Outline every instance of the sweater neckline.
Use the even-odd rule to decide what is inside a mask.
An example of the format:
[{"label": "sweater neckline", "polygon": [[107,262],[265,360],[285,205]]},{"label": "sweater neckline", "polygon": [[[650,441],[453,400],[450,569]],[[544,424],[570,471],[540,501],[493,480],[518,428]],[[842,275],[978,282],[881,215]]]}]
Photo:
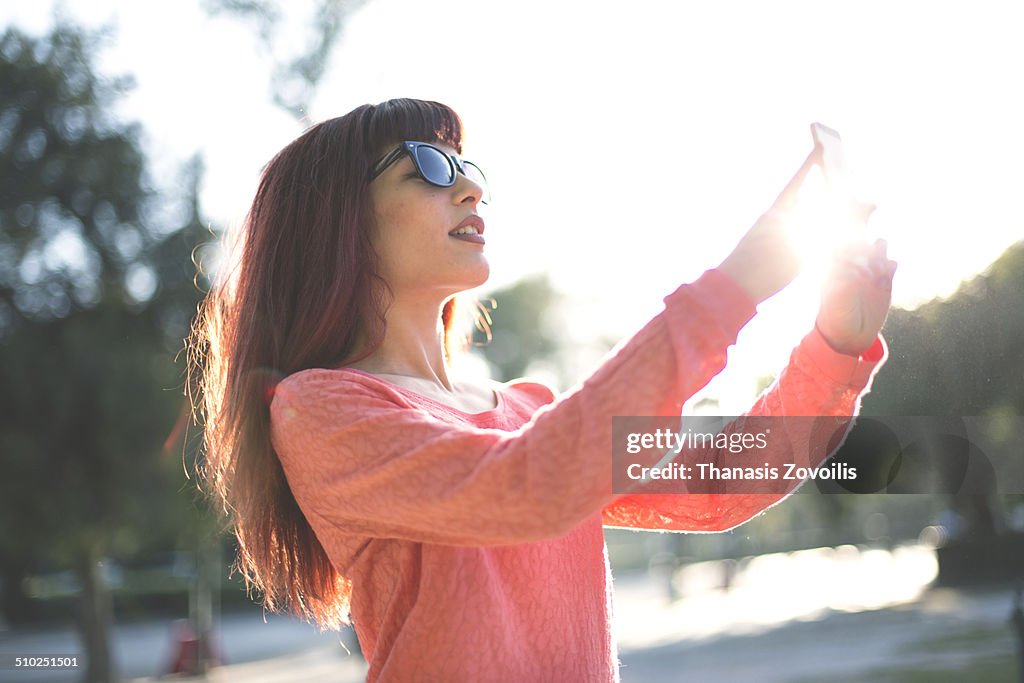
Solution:
[{"label": "sweater neckline", "polygon": [[362,376],[370,378],[416,400],[428,403],[439,407],[447,411],[470,418],[481,418],[488,417],[503,411],[505,407],[505,401],[503,392],[498,390],[497,383],[492,382],[492,390],[495,400],[495,407],[476,413],[467,412],[432,398],[379,376],[363,370],[348,367],[337,369],[356,373]]}]

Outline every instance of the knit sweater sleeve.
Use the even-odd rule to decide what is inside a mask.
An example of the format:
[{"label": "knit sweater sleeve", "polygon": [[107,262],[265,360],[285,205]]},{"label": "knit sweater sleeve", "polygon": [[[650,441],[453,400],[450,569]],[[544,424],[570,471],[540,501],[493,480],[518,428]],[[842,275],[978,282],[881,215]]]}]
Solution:
[{"label": "knit sweater sleeve", "polygon": [[[744,418],[749,416],[797,418],[773,423],[784,428],[786,440],[769,439],[770,447],[758,457],[778,465],[796,453],[803,454],[810,466],[818,466],[834,453],[845,439],[876,374],[889,355],[882,335],[878,336],[870,348],[858,357],[835,352],[816,328],[803,338],[780,375],[745,414],[726,427],[726,431],[744,431]],[[784,499],[804,482],[795,480],[784,493],[763,483],[730,485],[728,493],[636,493],[623,495],[601,511],[605,526],[655,530],[696,531],[721,531],[736,527]],[[800,416],[835,417],[833,429],[815,429],[816,420],[800,420]],[[722,452],[703,455],[702,460],[722,462]]]},{"label": "knit sweater sleeve", "polygon": [[424,410],[402,405],[369,384],[326,370],[308,370],[293,374],[278,384],[271,403],[271,440],[295,499],[317,534],[342,532],[368,536],[455,545],[505,545],[559,537],[613,501],[609,460],[614,415],[680,414],[684,402],[724,367],[727,350],[755,309],[734,281],[713,269],[665,298],[665,309],[615,349],[593,375],[559,399],[539,409],[525,425],[512,431],[483,428],[441,419]]}]

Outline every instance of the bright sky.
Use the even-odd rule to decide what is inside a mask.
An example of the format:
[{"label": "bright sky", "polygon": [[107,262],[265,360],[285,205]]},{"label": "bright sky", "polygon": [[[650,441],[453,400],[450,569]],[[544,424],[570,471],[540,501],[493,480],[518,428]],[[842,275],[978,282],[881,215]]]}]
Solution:
[{"label": "bright sky", "polygon": [[[739,2],[608,2],[372,0],[350,19],[310,116],[315,121],[343,114],[359,104],[403,96],[440,100],[459,110],[468,130],[464,152],[488,173],[496,203],[484,208],[494,288],[535,272],[547,272],[575,305],[565,340],[583,343],[602,332],[616,338],[635,330],[660,309],[662,296],[720,262],[798,167],[810,149],[809,122],[820,121],[840,131],[862,197],[880,206],[870,227],[889,241],[891,256],[899,261],[894,302],[907,307],[953,292],[961,280],[983,270],[1023,233],[1020,188],[1024,187],[1024,103],[1015,84],[1024,60],[1024,5],[1017,2]],[[102,61],[105,71],[133,73],[139,83],[122,112],[144,124],[158,171],[201,149],[208,163],[203,208],[216,224],[238,223],[252,197],[260,168],[302,128],[269,102],[267,59],[259,54],[254,32],[236,20],[207,18],[196,0],[145,4],[126,0],[68,0],[64,5],[74,18],[93,26],[115,19],[121,31]],[[809,276],[765,304],[731,353],[729,368],[708,390],[722,397],[722,414],[741,412],[749,401],[754,377],[781,369],[790,350],[812,326],[818,299]],[[13,23],[38,33],[50,24],[49,2],[0,5],[0,25]],[[287,3],[296,12],[310,3]]]}]

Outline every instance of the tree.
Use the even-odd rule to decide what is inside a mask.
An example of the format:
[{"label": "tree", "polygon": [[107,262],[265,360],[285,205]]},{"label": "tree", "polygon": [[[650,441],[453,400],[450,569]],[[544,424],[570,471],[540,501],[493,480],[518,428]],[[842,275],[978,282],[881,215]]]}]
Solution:
[{"label": "tree", "polygon": [[[1024,338],[1024,313],[1019,305],[1024,296],[1024,242],[1019,242],[1006,250],[986,272],[964,283],[949,300],[934,300],[912,311],[894,310],[886,323],[885,334],[890,343],[891,355],[886,367],[875,380],[873,391],[864,399],[864,415],[905,415],[946,417],[984,415],[1020,415],[1024,407],[1024,348],[1019,341]],[[975,494],[954,496],[952,505],[967,521],[971,533],[994,534],[1000,526],[999,506],[994,498]]]},{"label": "tree", "polygon": [[555,301],[555,294],[546,276],[534,276],[492,293],[494,308],[489,325],[491,339],[487,342],[482,334],[477,334],[474,339],[487,361],[495,371],[499,381],[506,381],[523,376],[531,362],[550,357],[558,347],[547,317]]},{"label": "tree", "polygon": [[[310,104],[325,71],[331,51],[340,38],[346,21],[354,12],[365,4],[368,0],[313,0],[304,4],[311,10],[304,33],[309,36],[308,42],[290,55],[284,45],[291,47],[292,37],[284,29],[285,23],[281,3],[274,0],[205,0],[204,5],[209,15],[227,14],[252,24],[256,27],[263,50],[270,55],[274,63],[271,78],[271,87],[274,103],[300,120],[307,119]],[[302,10],[301,6],[293,1],[286,5],[293,15]]]},{"label": "tree", "polygon": [[161,455],[161,446],[182,406],[181,373],[173,361],[199,299],[191,258],[195,245],[209,236],[197,215],[196,190],[201,170],[196,161],[188,167],[182,197],[172,203],[156,193],[147,180],[137,126],[118,123],[110,114],[110,104],[129,84],[128,79],[102,79],[93,71],[92,60],[103,33],[85,34],[60,21],[47,36],[36,39],[10,28],[0,38],[0,387],[0,465],[6,475],[0,479],[0,548],[5,574],[5,611],[16,620],[25,598],[16,594],[31,563],[42,560],[75,569],[80,585],[80,624],[88,662],[84,678],[89,681],[115,680],[107,634],[112,607],[99,570],[102,557],[134,552],[194,518],[178,492],[182,464]]},{"label": "tree", "polygon": [[876,379],[875,389],[863,404],[876,414],[935,415],[980,415],[994,410],[1019,414],[1024,405],[1024,349],[1019,342],[1024,336],[1024,314],[1019,306],[1024,294],[1024,242],[1019,242],[1008,249],[982,274],[964,283],[949,300],[934,300],[912,311],[894,310],[886,324],[886,335],[891,338],[891,356],[885,371]]}]

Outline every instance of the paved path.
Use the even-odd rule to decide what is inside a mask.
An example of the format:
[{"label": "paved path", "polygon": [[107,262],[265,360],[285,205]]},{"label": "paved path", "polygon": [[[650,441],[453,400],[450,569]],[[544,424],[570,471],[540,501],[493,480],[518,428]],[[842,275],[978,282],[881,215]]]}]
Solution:
[{"label": "paved path", "polygon": [[[632,577],[616,581],[617,625],[623,683],[675,683],[682,681],[789,683],[827,680],[837,682],[873,680],[868,672],[889,668],[959,668],[974,654],[1015,653],[1015,642],[1008,621],[1014,597],[1010,588],[970,591],[930,588],[937,570],[933,551],[917,545],[892,550],[863,550],[848,546],[762,556],[733,566],[729,590],[721,588],[728,563],[710,562],[688,566],[675,574],[676,600],[670,600],[666,581],[642,581]],[[945,650],[923,645],[927,640],[951,639]],[[957,646],[956,641],[965,634],[980,637]]]},{"label": "paved path", "polygon": [[[1014,640],[1008,622],[1012,593],[1008,590],[977,593],[937,589],[908,604],[861,612],[828,611],[808,620],[797,620],[773,626],[737,628],[703,638],[686,638],[645,648],[628,649],[621,653],[623,683],[666,683],[714,681],[718,683],[817,683],[821,681],[866,683],[878,679],[869,672],[894,668],[923,670],[963,668],[974,655],[1014,652]],[[983,640],[969,641],[944,651],[935,647],[935,639],[961,637],[967,633],[986,634]]]},{"label": "paved path", "polygon": [[[1009,589],[970,592],[927,588],[935,573],[933,552],[919,547],[869,551],[849,547],[764,556],[731,566],[729,590],[721,587],[727,563],[699,563],[675,572],[675,599],[670,599],[667,580],[642,574],[616,576],[616,636],[620,647],[622,683],[660,683],[693,681],[787,683],[825,680],[860,681],[862,673],[890,666],[958,665],[966,658],[963,649],[934,652],[920,649],[921,641],[972,631],[991,634],[974,646],[976,652],[1013,652],[1014,644],[1007,621],[1013,598]],[[263,615],[258,610],[222,617],[219,636],[228,665],[214,670],[205,680],[217,683],[362,683],[367,665],[357,654],[347,654],[336,633],[321,634],[310,625],[279,615]],[[172,623],[119,624],[114,633],[114,649],[124,677],[137,683],[156,681],[170,660]],[[73,629],[58,630],[0,635],[0,652],[81,652]],[[77,677],[49,672],[18,674],[0,670],[0,681],[64,682]]]},{"label": "paved path", "polygon": [[[293,618],[272,614],[263,615],[257,608],[223,615],[216,633],[220,651],[227,664],[215,680],[271,682],[332,680],[341,683],[364,680],[365,664],[358,654],[348,654],[341,643],[341,636],[334,632],[321,633],[310,625]],[[112,648],[122,677],[127,680],[152,681],[166,672],[174,652],[174,620],[166,619],[146,622],[117,624],[113,629]],[[0,655],[15,653],[81,654],[82,647],[75,628],[68,626],[63,628],[0,634]],[[0,670],[0,683],[19,681],[38,683],[63,683],[77,679],[73,673],[44,671],[18,672]],[[335,671],[324,675],[332,666]]]}]

